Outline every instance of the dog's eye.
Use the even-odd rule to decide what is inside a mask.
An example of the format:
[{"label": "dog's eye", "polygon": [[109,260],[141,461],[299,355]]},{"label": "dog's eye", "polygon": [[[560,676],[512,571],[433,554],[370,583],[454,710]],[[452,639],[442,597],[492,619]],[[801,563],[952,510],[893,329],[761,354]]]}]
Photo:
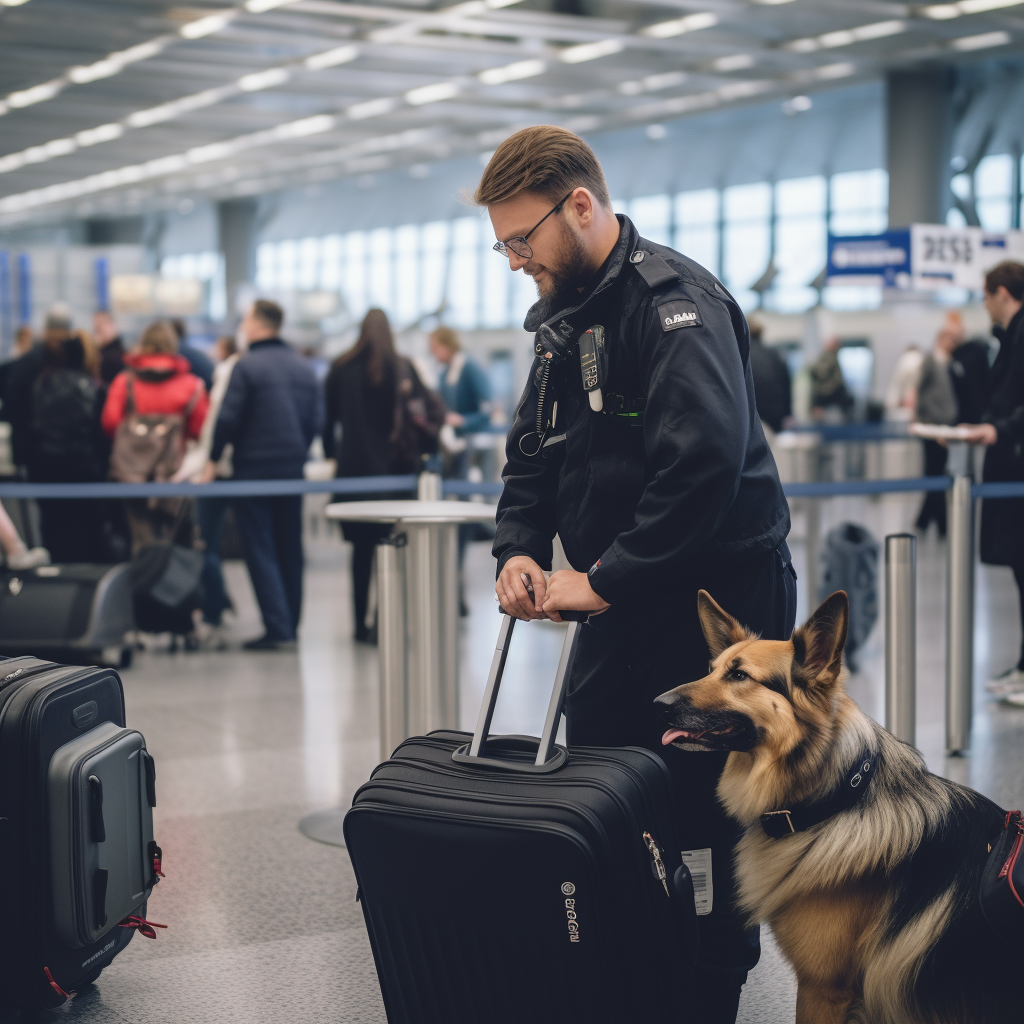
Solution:
[{"label": "dog's eye", "polygon": [[733,669],[728,673],[727,678],[731,681],[740,681],[747,680],[749,677],[747,673],[742,670],[737,668],[738,669]]}]

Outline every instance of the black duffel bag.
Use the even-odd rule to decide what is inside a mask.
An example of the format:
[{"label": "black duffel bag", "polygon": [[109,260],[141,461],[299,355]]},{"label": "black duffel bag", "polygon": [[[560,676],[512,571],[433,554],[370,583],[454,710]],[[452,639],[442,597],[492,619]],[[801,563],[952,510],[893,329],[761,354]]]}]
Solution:
[{"label": "black duffel bag", "polygon": [[143,547],[132,561],[134,608],[136,627],[140,630],[153,633],[168,632],[177,635],[188,635],[194,631],[193,612],[201,606],[203,593],[201,582],[204,560],[203,552],[171,543],[155,543]]},{"label": "black duffel bag", "polygon": [[994,931],[1007,941],[1018,943],[1024,939],[1024,818],[1019,810],[1007,812],[1002,833],[992,849],[982,875],[980,890],[980,902],[983,915]]}]

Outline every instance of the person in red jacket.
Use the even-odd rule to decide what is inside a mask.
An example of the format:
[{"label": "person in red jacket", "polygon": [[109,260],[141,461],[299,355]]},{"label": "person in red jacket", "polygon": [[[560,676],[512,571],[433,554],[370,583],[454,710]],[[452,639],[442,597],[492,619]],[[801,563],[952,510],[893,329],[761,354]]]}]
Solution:
[{"label": "person in red jacket", "polygon": [[[198,439],[209,405],[205,384],[190,371],[189,363],[178,354],[178,338],[170,324],[159,320],[145,330],[135,350],[125,358],[126,369],[116,376],[110,386],[101,416],[101,426],[114,441],[111,459],[111,477],[127,481],[140,481],[170,478],[183,460],[186,441]],[[160,521],[175,518],[181,499],[143,500],[126,503],[134,550],[158,538]],[[149,419],[163,417],[167,429],[174,434],[172,452],[159,452],[159,460],[150,465],[146,464],[147,451],[132,443],[131,432],[118,431],[122,422],[132,415]]]}]

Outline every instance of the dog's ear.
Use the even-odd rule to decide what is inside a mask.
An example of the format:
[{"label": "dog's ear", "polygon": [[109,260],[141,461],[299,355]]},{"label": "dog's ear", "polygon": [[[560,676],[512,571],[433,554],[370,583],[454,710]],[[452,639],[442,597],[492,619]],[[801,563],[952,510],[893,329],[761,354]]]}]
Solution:
[{"label": "dog's ear", "polygon": [[806,686],[830,686],[838,679],[842,665],[842,659],[848,632],[849,604],[847,594],[843,591],[837,591],[828,597],[804,624],[793,632],[791,640],[794,650],[794,679]]},{"label": "dog's ear", "polygon": [[749,635],[739,622],[720,607],[705,590],[700,590],[698,594],[698,614],[704,635],[713,660],[734,644],[749,638]]}]

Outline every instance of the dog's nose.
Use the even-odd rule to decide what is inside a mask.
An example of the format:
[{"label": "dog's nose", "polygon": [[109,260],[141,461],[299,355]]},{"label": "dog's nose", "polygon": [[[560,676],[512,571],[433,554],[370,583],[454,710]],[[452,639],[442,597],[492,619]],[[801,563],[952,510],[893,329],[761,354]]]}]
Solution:
[{"label": "dog's nose", "polygon": [[658,711],[665,715],[678,705],[688,703],[687,698],[682,694],[676,690],[670,690],[658,696],[654,701]]}]

